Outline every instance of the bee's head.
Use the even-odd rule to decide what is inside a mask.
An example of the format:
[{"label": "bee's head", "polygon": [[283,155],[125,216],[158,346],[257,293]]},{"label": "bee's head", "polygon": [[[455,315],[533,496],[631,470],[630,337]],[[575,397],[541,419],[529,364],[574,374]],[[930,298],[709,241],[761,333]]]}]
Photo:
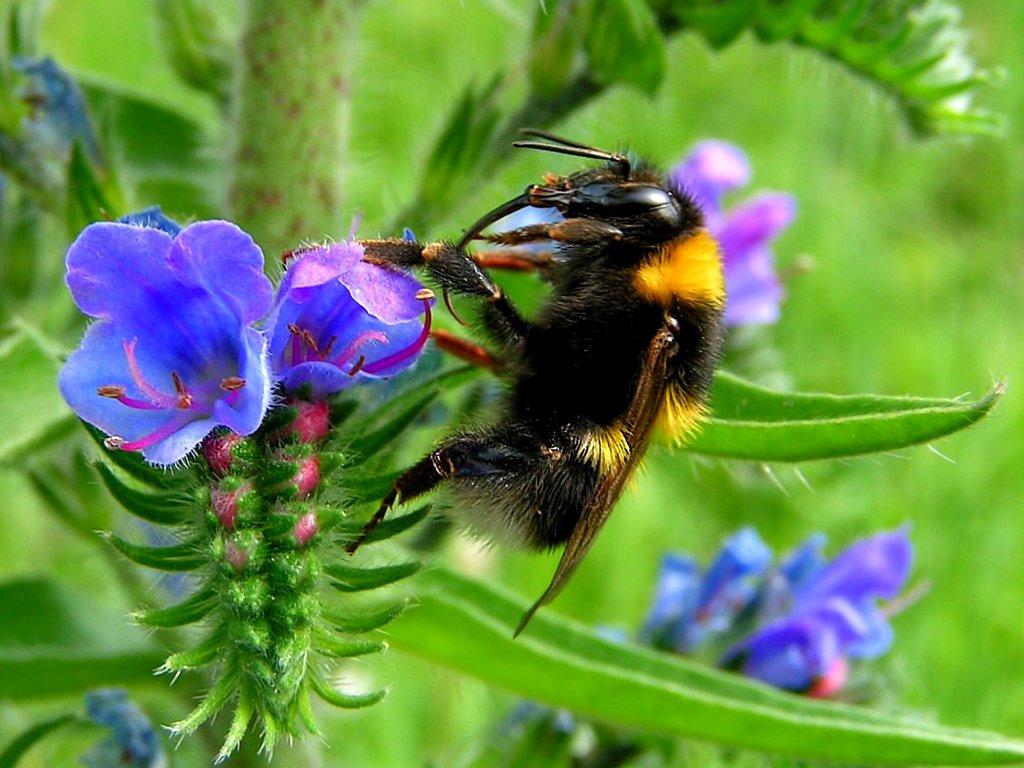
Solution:
[{"label": "bee's head", "polygon": [[643,165],[634,166],[633,161],[625,155],[582,145],[534,129],[524,129],[523,133],[541,138],[548,141],[515,141],[513,146],[605,161],[605,167],[581,171],[567,176],[546,175],[543,183],[529,186],[524,193],[500,206],[483,218],[467,232],[459,243],[462,248],[486,227],[515,211],[528,206],[557,209],[566,219],[595,219],[614,226],[621,230],[624,238],[638,245],[656,245],[672,239],[684,232],[700,227],[703,222],[701,212],[692,199],[668,186],[658,174]]}]

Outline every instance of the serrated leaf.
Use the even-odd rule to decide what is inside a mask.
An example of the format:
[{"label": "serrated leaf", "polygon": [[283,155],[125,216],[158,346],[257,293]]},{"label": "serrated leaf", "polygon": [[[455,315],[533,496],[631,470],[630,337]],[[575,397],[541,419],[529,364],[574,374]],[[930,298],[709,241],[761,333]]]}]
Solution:
[{"label": "serrated leaf", "polygon": [[652,94],[662,82],[666,65],[665,43],[653,12],[644,0],[596,0],[587,6],[583,43],[587,54],[590,72],[601,83],[619,83],[633,86]]},{"label": "serrated leaf", "polygon": [[75,713],[68,713],[48,719],[33,725],[17,736],[0,754],[0,768],[14,768],[25,753],[38,742],[52,732],[68,724],[80,720],[79,716]]},{"label": "serrated leaf", "polygon": [[353,609],[344,611],[330,610],[324,612],[324,619],[339,631],[352,634],[363,634],[377,629],[389,623],[402,614],[408,606],[407,601],[403,601],[385,606],[368,609]]},{"label": "serrated leaf", "polygon": [[858,765],[875,764],[956,765],[1017,763],[1024,760],[1024,744],[989,733],[947,728],[860,708],[820,702],[782,692],[678,657],[629,644],[614,642],[543,609],[517,640],[511,635],[528,603],[440,567],[421,574],[418,581],[420,606],[389,627],[389,635],[393,648],[445,665],[522,696],[602,721],[643,732],[668,734],[805,759]]},{"label": "serrated leaf", "polygon": [[16,579],[0,584],[0,690],[0,700],[17,700],[60,695],[77,695],[89,688],[104,685],[136,683],[151,679],[153,670],[161,663],[161,654],[137,628],[133,629],[124,614],[96,603],[91,596],[54,581],[42,579]]},{"label": "serrated leaf", "polygon": [[195,570],[207,562],[207,558],[201,549],[202,541],[193,540],[170,546],[154,547],[133,544],[113,534],[109,533],[104,536],[118,551],[137,564],[147,567],[172,572],[181,572]]},{"label": "serrated leaf", "polygon": [[166,628],[182,626],[196,622],[204,617],[217,606],[217,596],[215,591],[210,585],[197,591],[181,602],[168,607],[142,610],[133,613],[132,617],[137,623],[154,627]]},{"label": "serrated leaf", "polygon": [[856,395],[850,396],[778,392],[746,382],[721,370],[716,376],[711,402],[712,416],[686,449],[701,454],[758,461],[789,462],[840,457],[895,450],[937,439],[971,425],[987,414],[1002,392],[1001,384],[978,400]]},{"label": "serrated leaf", "polygon": [[67,407],[57,390],[56,381],[60,365],[49,344],[35,331],[21,324],[14,334],[0,344],[0,368],[3,372],[4,383],[0,390],[0,422],[3,426],[0,436],[0,464],[17,461],[36,449],[61,439],[74,429],[76,420]]},{"label": "serrated leaf", "polygon": [[175,525],[185,521],[191,510],[191,501],[186,497],[168,491],[141,491],[132,487],[123,481],[103,462],[95,462],[94,466],[104,485],[115,499],[127,510],[136,516],[156,525]]},{"label": "serrated leaf", "polygon": [[341,564],[326,565],[323,571],[334,580],[330,584],[336,589],[343,592],[355,592],[375,589],[395,582],[405,578],[417,572],[421,564],[414,562],[371,568],[354,567]]}]

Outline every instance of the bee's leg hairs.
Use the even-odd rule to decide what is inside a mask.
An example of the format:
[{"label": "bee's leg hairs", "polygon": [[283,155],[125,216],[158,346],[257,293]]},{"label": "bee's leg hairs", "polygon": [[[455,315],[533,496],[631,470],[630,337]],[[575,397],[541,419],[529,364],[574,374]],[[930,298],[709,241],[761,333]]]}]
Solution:
[{"label": "bee's leg hairs", "polygon": [[359,548],[395,504],[413,499],[434,489],[443,481],[453,478],[469,478],[514,472],[522,467],[524,463],[536,461],[536,457],[527,455],[513,446],[498,443],[472,436],[462,436],[451,439],[425,457],[395,480],[392,489],[382,501],[377,511],[364,527],[355,541],[345,548],[350,555]]}]

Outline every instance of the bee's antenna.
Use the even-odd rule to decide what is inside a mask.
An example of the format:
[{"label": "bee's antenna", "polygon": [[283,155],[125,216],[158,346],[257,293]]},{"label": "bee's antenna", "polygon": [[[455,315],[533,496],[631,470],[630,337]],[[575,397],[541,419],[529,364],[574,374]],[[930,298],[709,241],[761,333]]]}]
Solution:
[{"label": "bee's antenna", "polygon": [[631,161],[624,155],[600,149],[573,141],[542,130],[530,128],[521,128],[520,133],[527,136],[531,136],[546,140],[545,142],[524,140],[512,142],[514,147],[540,150],[614,163],[623,177],[629,177],[631,170]]}]

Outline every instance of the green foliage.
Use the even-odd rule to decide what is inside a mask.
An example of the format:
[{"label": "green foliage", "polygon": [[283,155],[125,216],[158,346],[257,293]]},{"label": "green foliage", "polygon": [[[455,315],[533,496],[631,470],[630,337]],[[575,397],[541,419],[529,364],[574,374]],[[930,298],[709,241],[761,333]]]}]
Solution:
[{"label": "green foliage", "polygon": [[780,392],[757,386],[724,372],[718,372],[712,397],[712,416],[687,449],[704,455],[768,462],[790,462],[841,457],[895,450],[936,439],[972,425],[987,414],[1003,391],[1003,385],[997,385],[980,400],[872,396],[868,395],[850,396]]},{"label": "green foliage", "polygon": [[390,630],[393,647],[451,667],[528,698],[623,727],[772,752],[802,759],[857,764],[969,765],[1019,763],[1024,755],[1024,744],[979,732],[944,729],[922,720],[910,720],[865,709],[814,702],[626,642],[610,641],[576,624],[541,611],[518,640],[511,635],[528,603],[443,568],[436,568],[418,578],[421,605]]},{"label": "green foliage", "polygon": [[[597,572],[512,641],[521,602],[436,564],[415,575],[413,601],[364,595],[419,571],[400,548],[341,556],[405,464],[464,417],[459,403],[486,401],[486,385],[459,392],[478,370],[428,370],[333,403],[334,436],[321,457],[335,480],[313,503],[322,523],[313,556],[290,543],[297,507],[270,521],[258,499],[228,536],[210,520],[210,477],[151,468],[136,454],[107,450],[93,429],[95,470],[73,435],[74,422],[52,385],[61,356],[81,335],[60,279],[60,255],[83,224],[157,202],[181,220],[242,214],[266,229],[265,246],[344,236],[352,209],[367,208],[370,236],[412,226],[420,238],[449,237],[529,176],[507,145],[526,124],[671,159],[698,134],[721,131],[750,142],[760,181],[798,191],[804,212],[785,253],[814,252],[819,270],[792,280],[778,341],[794,381],[828,390],[843,358],[842,391],[955,391],[1015,354],[1012,250],[1019,241],[1020,156],[986,142],[953,147],[892,146],[896,132],[860,94],[881,93],[917,135],[992,135],[1003,127],[975,98],[1012,110],[1019,92],[985,93],[996,71],[976,64],[958,8],[945,0],[591,0],[496,5],[348,4],[343,24],[327,25],[330,41],[275,26],[262,51],[283,51],[299,74],[249,71],[231,2],[76,3],[17,0],[0,8],[0,463],[5,510],[0,616],[0,701],[31,707],[102,684],[148,685],[181,735],[202,729],[209,759],[222,758],[262,723],[266,747],[320,731],[339,762],[382,766],[429,748],[447,765],[462,706],[479,719],[508,705],[492,688],[566,707],[649,740],[681,736],[726,745],[698,753],[720,763],[761,765],[760,759],[726,757],[744,746],[796,760],[883,764],[991,764],[1023,760],[1018,742],[862,708],[805,701],[684,661],[608,642],[554,615],[564,609],[597,618],[607,606],[635,606],[658,546],[705,547],[737,520],[765,525],[779,542],[808,525],[842,536],[910,515],[920,536],[921,574],[935,579],[934,595],[901,628],[888,705],[1019,732],[1023,697],[1010,672],[1019,638],[1016,563],[1020,408],[1010,397],[977,433],[955,439],[962,465],[946,473],[919,457],[905,465],[827,462],[810,467],[819,495],[786,500],[730,462],[715,461],[697,484],[652,470],[640,479],[636,514],[594,565]],[[710,421],[687,450],[699,457],[786,463],[891,451],[938,439],[982,420],[1002,394],[1001,384],[979,399],[807,394],[770,390],[720,372]],[[41,154],[25,133],[30,113],[11,55],[52,53],[82,85],[103,152],[102,163],[74,144],[66,154]],[[375,704],[384,693],[336,690],[335,662],[384,651],[384,629],[398,650],[486,683],[486,694],[462,679],[457,694],[401,656],[387,659],[390,687],[418,707],[384,706],[353,720],[312,713],[314,696],[343,709]],[[1021,25],[1020,10],[967,5],[982,51]],[[0,767],[68,721],[64,715],[25,725],[19,712],[0,749]],[[289,505],[293,455],[265,461],[257,485],[271,503]],[[481,557],[493,580],[530,585],[548,574],[534,559],[503,561]],[[430,506],[392,512],[366,540],[371,544],[429,525]],[[177,543],[151,547],[113,513],[117,505],[178,535]],[[134,564],[189,574],[188,593],[169,596]],[[856,75],[831,101],[813,83],[843,69]],[[254,556],[241,573],[226,569],[228,543]],[[160,671],[182,678],[175,687],[154,687],[151,673],[166,655]],[[124,613],[142,595],[149,603],[129,626]],[[313,49],[329,57],[327,68],[303,58]],[[526,740],[512,756],[537,763]],[[424,711],[441,723],[420,734]],[[116,529],[99,552],[97,529]],[[568,759],[570,738],[550,752]]]},{"label": "green foliage", "polygon": [[77,694],[90,687],[137,682],[148,679],[160,661],[160,652],[141,635],[110,637],[108,627],[123,622],[123,612],[98,603],[91,597],[62,584],[48,579],[14,579],[0,583],[0,614],[7,618],[0,624],[0,700],[21,701],[68,694]]}]

